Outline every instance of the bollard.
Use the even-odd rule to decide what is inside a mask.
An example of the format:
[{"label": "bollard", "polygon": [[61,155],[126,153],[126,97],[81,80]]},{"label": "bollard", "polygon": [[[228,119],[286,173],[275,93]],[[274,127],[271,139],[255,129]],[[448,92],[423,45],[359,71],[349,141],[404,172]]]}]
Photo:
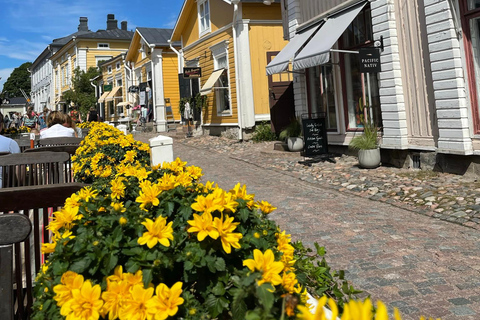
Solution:
[{"label": "bollard", "polygon": [[154,166],[160,164],[164,162],[173,162],[173,140],[171,137],[163,136],[159,135],[159,136],[149,139],[151,150],[151,165]]}]

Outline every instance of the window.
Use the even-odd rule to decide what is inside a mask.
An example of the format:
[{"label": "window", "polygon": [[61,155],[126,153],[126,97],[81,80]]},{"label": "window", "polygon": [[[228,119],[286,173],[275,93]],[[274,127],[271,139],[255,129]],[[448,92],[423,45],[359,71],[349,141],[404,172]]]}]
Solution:
[{"label": "window", "polygon": [[116,65],[116,70],[120,70],[120,62],[117,62]]},{"label": "window", "polygon": [[111,56],[95,56],[96,64],[98,67],[99,63],[112,59],[111,58],[113,57]]},{"label": "window", "polygon": [[308,70],[309,84],[309,102],[311,105],[311,113],[325,113],[327,128],[331,130],[337,129],[336,110],[334,78],[334,71],[332,65],[324,65],[311,68]]},{"label": "window", "polygon": [[221,74],[214,87],[215,89],[215,97],[217,108],[217,113],[221,114],[225,113],[230,114],[230,97],[228,75],[228,68],[227,57],[228,56],[224,55],[219,57],[215,57],[214,63],[215,65],[215,70],[224,69],[223,73]]},{"label": "window", "polygon": [[200,36],[201,36],[209,32],[210,32],[210,21],[209,4],[209,0],[198,0],[197,4],[198,14],[199,32]]},{"label": "window", "polygon": [[116,85],[117,87],[121,87],[122,85],[122,80],[123,79],[120,78],[116,79]]},{"label": "window", "polygon": [[464,34],[465,56],[467,68],[469,90],[474,128],[474,134],[480,134],[480,62],[480,4],[480,0],[459,0],[462,20],[462,27]]},{"label": "window", "polygon": [[63,87],[65,84],[64,67],[61,67],[61,86]]},{"label": "window", "polygon": [[[360,72],[359,60],[357,54],[342,54],[342,61],[341,66],[343,69],[344,99],[347,109],[347,123],[349,129],[362,128],[365,117],[371,119],[378,127],[382,127],[382,119],[380,105],[380,100],[377,73],[372,73],[368,74]],[[362,47],[370,47],[373,39],[371,10],[369,6],[362,10],[345,31],[339,41],[342,49],[349,50],[357,50]],[[367,89],[370,88],[370,93]]]},{"label": "window", "polygon": [[98,43],[97,46],[97,48],[109,48],[109,44],[107,43]]},{"label": "window", "polygon": [[108,74],[111,74],[112,72],[112,66],[108,66],[107,68],[108,70]]}]

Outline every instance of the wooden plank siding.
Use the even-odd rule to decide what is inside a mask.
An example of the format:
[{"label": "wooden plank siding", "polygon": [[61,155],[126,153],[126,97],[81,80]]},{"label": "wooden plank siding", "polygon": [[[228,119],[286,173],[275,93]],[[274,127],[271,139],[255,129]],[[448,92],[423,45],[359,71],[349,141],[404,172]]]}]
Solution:
[{"label": "wooden plank siding", "polygon": [[341,4],[345,2],[345,0],[324,0],[320,1],[316,0],[302,0],[300,8],[300,15],[301,19],[298,24],[300,24],[309,20],[335,7],[336,6]]},{"label": "wooden plank siding", "polygon": [[268,78],[266,75],[266,71],[267,60],[266,53],[273,51],[281,51],[288,42],[283,39],[283,27],[280,25],[258,25],[252,24],[250,27],[249,37],[251,52],[251,69],[253,81],[254,103],[256,115],[263,114],[269,114],[270,112],[268,89]]},{"label": "wooden plank siding", "polygon": [[[431,76],[430,61],[428,53],[425,25],[424,21],[423,0],[414,1],[404,0],[395,1],[395,9],[397,26],[401,68],[402,72],[402,81],[406,113],[409,145],[425,147],[435,147],[434,133],[437,129],[436,126],[435,105],[433,87]],[[433,124],[436,128],[431,128]]]},{"label": "wooden plank siding", "polygon": [[180,91],[179,87],[178,76],[178,59],[176,53],[163,53],[162,56],[163,63],[162,64],[162,69],[164,88],[164,97],[170,99],[170,101],[175,120],[180,120],[181,116],[179,110]]},{"label": "wooden plank siding", "polygon": [[192,60],[198,58],[200,66],[202,69],[202,76],[200,80],[200,87],[202,87],[214,70],[214,62],[212,54],[209,48],[214,45],[223,41],[228,41],[229,82],[230,86],[232,116],[218,116],[217,113],[215,95],[213,91],[208,95],[208,105],[207,110],[203,110],[204,124],[213,124],[238,123],[237,105],[237,96],[235,80],[235,65],[232,33],[232,29],[229,28],[224,32],[219,33],[211,37],[206,41],[199,43],[192,47],[185,50],[185,60]]}]

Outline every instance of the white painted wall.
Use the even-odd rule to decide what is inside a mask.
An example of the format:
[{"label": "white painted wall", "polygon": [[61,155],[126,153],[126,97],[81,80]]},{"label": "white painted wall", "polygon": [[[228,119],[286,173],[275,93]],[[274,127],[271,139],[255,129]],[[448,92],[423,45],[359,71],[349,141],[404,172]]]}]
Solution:
[{"label": "white painted wall", "polygon": [[433,83],[435,91],[435,104],[438,120],[439,135],[438,146],[438,153],[473,154],[473,149],[471,135],[471,121],[469,117],[470,113],[464,76],[461,52],[461,43],[456,33],[451,7],[448,0],[424,0],[429,50],[431,63]]}]

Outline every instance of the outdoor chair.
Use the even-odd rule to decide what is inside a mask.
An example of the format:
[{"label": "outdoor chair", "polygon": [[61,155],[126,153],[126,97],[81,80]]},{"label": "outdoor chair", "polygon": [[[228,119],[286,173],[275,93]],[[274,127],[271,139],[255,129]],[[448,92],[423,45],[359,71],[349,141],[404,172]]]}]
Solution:
[{"label": "outdoor chair", "polygon": [[[50,243],[51,235],[47,228],[50,216],[53,212],[58,210],[63,206],[66,199],[86,185],[81,183],[64,183],[60,184],[5,188],[0,190],[0,218],[4,220],[0,222],[0,320],[29,320],[32,312],[34,280],[48,256],[41,253],[42,243]],[[21,234],[26,224],[17,218],[8,219],[3,217],[14,216],[13,212],[18,213],[31,223],[33,232],[22,242],[19,238],[12,239],[12,234]],[[12,246],[2,247],[13,242],[13,271],[12,268]],[[8,227],[3,224],[9,222]]]},{"label": "outdoor chair", "polygon": [[67,166],[70,158],[69,152],[57,152],[45,151],[43,152],[31,152],[5,155],[0,157],[1,178],[2,188],[7,188],[24,186],[41,185],[64,183],[72,181],[71,166]]},{"label": "outdoor chair", "polygon": [[55,137],[53,138],[48,138],[40,139],[38,143],[38,146],[47,146],[66,145],[79,145],[83,139],[84,138],[70,137]]}]

